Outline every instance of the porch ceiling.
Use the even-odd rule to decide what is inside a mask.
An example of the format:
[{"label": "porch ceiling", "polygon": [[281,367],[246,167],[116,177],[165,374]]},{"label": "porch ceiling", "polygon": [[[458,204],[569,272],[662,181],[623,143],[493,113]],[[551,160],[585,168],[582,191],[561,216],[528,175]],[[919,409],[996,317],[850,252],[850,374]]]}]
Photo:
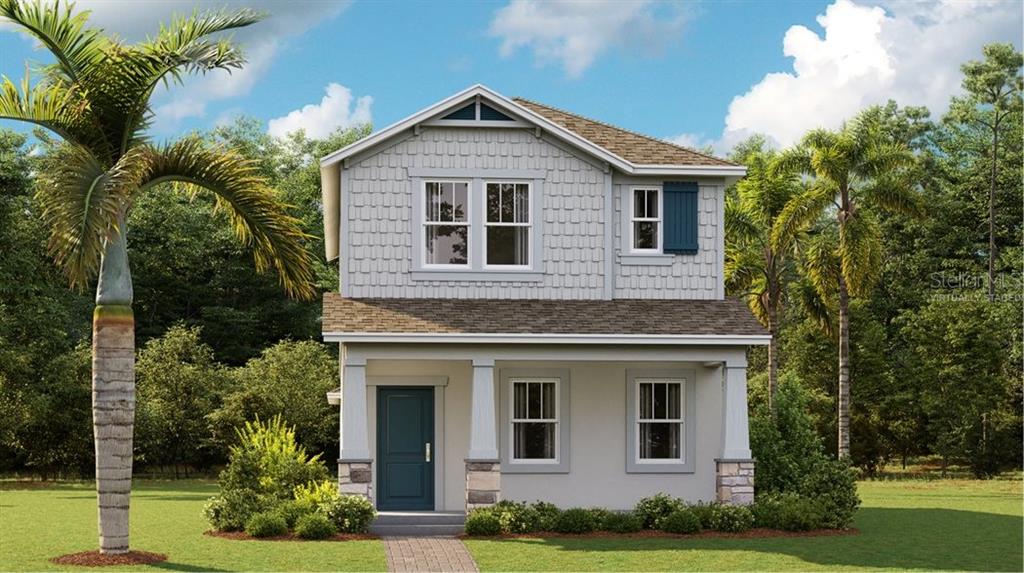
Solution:
[{"label": "porch ceiling", "polygon": [[592,300],[413,299],[391,298],[345,298],[336,293],[325,293],[323,301],[323,332],[361,334],[501,334],[663,336],[708,336],[759,337],[768,335],[741,300],[734,298],[722,300],[640,300],[636,299]]}]

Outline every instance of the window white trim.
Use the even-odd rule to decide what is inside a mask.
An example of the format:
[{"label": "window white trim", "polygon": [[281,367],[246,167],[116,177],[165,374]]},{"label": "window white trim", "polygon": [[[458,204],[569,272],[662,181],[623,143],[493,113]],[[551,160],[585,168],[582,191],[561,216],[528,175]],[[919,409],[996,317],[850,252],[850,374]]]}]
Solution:
[{"label": "window white trim", "polygon": [[[695,460],[697,456],[695,435],[696,425],[696,371],[686,369],[669,369],[665,370],[629,369],[626,373],[626,420],[627,426],[626,473],[693,473],[695,469]],[[680,459],[640,458],[640,424],[645,422],[640,419],[640,384],[645,383],[674,382],[680,383],[680,409],[681,419],[666,420],[658,419],[651,421],[660,422],[671,422],[678,420],[681,425],[680,446]]]},{"label": "window white trim", "polygon": [[[483,269],[488,270],[531,270],[534,266],[534,234],[534,195],[532,182],[527,180],[484,180],[482,201],[484,206],[483,213],[483,231],[482,241]],[[527,204],[526,215],[528,220],[524,223],[518,222],[488,222],[487,217],[487,210],[488,202],[487,191],[490,184],[526,185],[527,191]],[[487,259],[487,250],[488,232],[491,227],[513,227],[528,228],[526,255],[528,261],[526,265],[517,265],[495,264],[489,263]]]},{"label": "window white trim", "polygon": [[[473,187],[471,180],[455,178],[434,177],[421,180],[420,189],[420,213],[418,231],[421,237],[420,260],[424,269],[437,270],[451,269],[456,270],[464,270],[471,267],[473,250],[472,231],[473,219],[472,215]],[[466,226],[467,257],[465,264],[436,264],[428,262],[428,245],[425,232],[428,226]],[[450,183],[455,184],[462,183],[466,185],[465,222],[429,221],[428,216],[429,203],[427,197],[427,186],[432,183]]]},{"label": "window white trim", "polygon": [[[568,369],[550,368],[501,368],[499,372],[499,451],[502,473],[568,473],[570,469],[570,378]],[[513,381],[526,382],[534,381],[543,382],[555,382],[556,408],[555,459],[514,459],[514,434],[513,430],[514,398],[514,388]]]},{"label": "window white trim", "polygon": [[[686,435],[685,418],[684,414],[686,401],[685,394],[686,378],[656,378],[646,377],[636,379],[634,384],[636,417],[634,423],[636,424],[634,449],[635,453],[634,462],[640,464],[684,464],[688,453],[685,446]],[[643,424],[653,424],[656,423],[676,424],[680,427],[679,444],[680,458],[645,458],[641,456],[642,448],[642,435],[641,428]],[[658,384],[675,385],[679,387],[678,395],[680,403],[678,407],[680,418],[641,418],[641,387],[646,384],[654,385]],[[653,403],[654,392],[652,391],[651,397]],[[653,414],[654,407],[652,403],[651,409]]]},{"label": "window white trim", "polygon": [[[663,250],[663,200],[664,194],[661,186],[653,185],[630,185],[627,199],[629,203],[629,216],[627,228],[628,252],[635,254],[661,254]],[[647,249],[635,248],[634,236],[635,222],[654,222],[656,229],[656,247]],[[657,217],[638,217],[635,211],[636,204],[635,197],[636,191],[655,191],[657,195]]]},{"label": "window white trim", "polygon": [[[559,393],[560,379],[543,377],[510,377],[507,385],[508,399],[509,432],[508,438],[509,464],[549,464],[556,465],[560,462],[561,447],[559,435],[560,431],[560,405],[561,399]],[[515,427],[516,423],[543,423],[554,424],[555,428],[554,435],[554,458],[518,458],[515,454]],[[554,384],[555,412],[555,418],[515,418],[515,388],[517,384],[531,384],[529,383]],[[541,398],[541,409],[543,412],[543,392]],[[529,385],[526,390],[529,392]],[[529,399],[527,395],[527,404]]]}]

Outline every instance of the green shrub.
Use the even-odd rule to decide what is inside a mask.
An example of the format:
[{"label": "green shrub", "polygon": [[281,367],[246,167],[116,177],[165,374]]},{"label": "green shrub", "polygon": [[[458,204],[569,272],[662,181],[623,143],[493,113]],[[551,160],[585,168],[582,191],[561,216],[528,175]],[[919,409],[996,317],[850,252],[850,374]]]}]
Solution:
[{"label": "green shrub", "polygon": [[754,526],[754,517],[752,512],[748,507],[740,506],[717,504],[712,504],[708,523],[702,520],[702,526],[706,529],[722,532],[737,533],[746,531],[750,529]]},{"label": "green shrub", "polygon": [[820,462],[809,475],[805,477],[800,493],[815,500],[821,505],[822,515],[821,527],[839,529],[849,527],[860,504],[860,500],[856,490],[856,474],[848,461],[827,459]]},{"label": "green shrub", "polygon": [[315,508],[323,506],[340,497],[337,484],[330,479],[306,484],[300,484],[293,489],[293,496],[294,500],[311,507]]},{"label": "green shrub", "polygon": [[591,515],[595,530],[605,530],[605,522],[613,512],[607,509],[598,507],[594,507],[586,509]]},{"label": "green shrub", "polygon": [[273,511],[264,511],[252,515],[247,521],[245,525],[245,532],[253,537],[262,538],[283,535],[289,530],[283,516]]},{"label": "green shrub", "polygon": [[341,533],[367,533],[377,513],[372,503],[365,497],[354,495],[342,495],[328,502],[320,508]]},{"label": "green shrub", "polygon": [[337,528],[334,524],[327,516],[322,513],[309,513],[301,516],[295,523],[294,530],[296,535],[303,539],[324,539],[332,536],[337,533]]},{"label": "green shrub", "polygon": [[693,513],[698,519],[701,525],[701,529],[706,530],[713,529],[713,525],[715,521],[717,510],[720,504],[714,503],[697,502],[697,503],[685,505],[686,509]]},{"label": "green shrub", "polygon": [[682,534],[688,534],[697,533],[702,530],[701,520],[697,513],[690,508],[682,508],[673,512],[659,521],[661,530],[669,533]]},{"label": "green shrub", "polygon": [[305,501],[290,500],[286,500],[277,504],[273,510],[284,518],[289,529],[294,528],[298,520],[304,516],[314,512],[316,507]]},{"label": "green shrub", "polygon": [[630,512],[610,512],[605,518],[602,524],[601,529],[611,532],[618,533],[634,533],[639,531],[644,527],[639,517]]},{"label": "green shrub", "polygon": [[477,509],[470,512],[465,521],[464,528],[465,534],[471,536],[493,536],[501,533],[501,525],[498,518],[490,508],[485,509]]},{"label": "green shrub", "polygon": [[791,531],[806,531],[821,528],[823,520],[823,511],[820,503],[813,499],[793,493],[784,493],[780,494],[766,494],[758,497],[751,509],[755,525],[761,527]]},{"label": "green shrub", "polygon": [[539,516],[536,510],[525,503],[503,500],[492,506],[491,510],[498,519],[500,524],[502,533],[526,533],[536,531],[538,527]]},{"label": "green shrub", "polygon": [[254,492],[259,495],[280,500],[293,499],[295,487],[325,480],[329,477],[326,467],[317,455],[308,456],[305,449],[296,443],[294,429],[286,425],[279,415],[264,423],[257,419],[237,431],[239,443],[230,448],[229,461],[224,471],[220,473],[219,481],[222,492],[245,490]]},{"label": "green shrub", "polygon": [[815,428],[814,420],[809,412],[809,404],[812,397],[796,374],[785,370],[780,376],[775,398],[775,411],[774,416],[765,401],[755,403],[750,421],[750,443],[753,456],[757,461],[755,468],[755,487],[757,493],[799,491],[803,480],[825,456],[822,440]]},{"label": "green shrub", "polygon": [[679,499],[671,497],[664,493],[660,493],[653,496],[642,498],[635,506],[634,512],[641,520],[644,528],[649,529],[658,529],[660,525],[661,520],[676,511],[684,507],[684,505]]},{"label": "green shrub", "polygon": [[224,492],[217,496],[210,498],[204,507],[204,514],[209,523],[216,531],[238,531],[244,529],[247,520],[254,514],[262,509],[256,493],[248,490],[235,490]]},{"label": "green shrub", "polygon": [[561,512],[558,507],[551,503],[541,501],[537,501],[530,506],[535,511],[537,518],[537,530],[542,531],[554,531],[555,524]]},{"label": "green shrub", "polygon": [[554,527],[554,531],[561,533],[581,534],[594,531],[595,525],[592,513],[589,510],[581,508],[571,508],[561,512],[555,522]]}]

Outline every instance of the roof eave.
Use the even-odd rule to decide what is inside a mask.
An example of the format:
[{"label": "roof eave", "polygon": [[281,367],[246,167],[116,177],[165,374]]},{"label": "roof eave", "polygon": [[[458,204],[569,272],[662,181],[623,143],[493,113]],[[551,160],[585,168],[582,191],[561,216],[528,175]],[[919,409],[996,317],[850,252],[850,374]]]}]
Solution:
[{"label": "roof eave", "polygon": [[730,334],[712,335],[682,334],[674,335],[620,334],[563,334],[523,333],[372,333],[350,332],[323,332],[323,339],[328,342],[357,343],[436,343],[463,344],[553,344],[598,345],[616,344],[637,345],[759,346],[768,344],[771,339],[771,335],[734,335]]}]

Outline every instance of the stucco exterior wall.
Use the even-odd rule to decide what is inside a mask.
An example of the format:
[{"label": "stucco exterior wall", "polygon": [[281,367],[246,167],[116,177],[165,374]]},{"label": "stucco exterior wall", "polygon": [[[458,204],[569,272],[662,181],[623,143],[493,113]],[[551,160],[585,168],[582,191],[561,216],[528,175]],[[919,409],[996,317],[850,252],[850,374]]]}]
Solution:
[{"label": "stucco exterior wall", "polygon": [[[500,392],[498,381],[502,368],[537,368],[568,369],[570,378],[570,443],[566,451],[569,457],[569,473],[501,474],[502,498],[524,501],[545,500],[561,506],[603,506],[614,509],[629,509],[642,497],[663,492],[692,501],[715,499],[715,459],[721,455],[722,431],[722,374],[720,368],[708,368],[697,362],[596,362],[502,361],[495,362],[495,393]],[[696,401],[694,473],[626,473],[626,413],[627,369],[677,369],[693,370],[696,374]],[[472,367],[469,361],[399,360],[370,360],[367,364],[367,383],[372,384],[383,382],[397,384],[417,377],[447,376],[447,385],[443,387],[443,420],[437,423],[443,430],[443,440],[437,437],[440,471],[438,493],[443,492],[443,500],[437,500],[437,507],[454,511],[464,510],[465,460],[469,442]],[[375,457],[376,391],[368,391],[370,447]]]}]

